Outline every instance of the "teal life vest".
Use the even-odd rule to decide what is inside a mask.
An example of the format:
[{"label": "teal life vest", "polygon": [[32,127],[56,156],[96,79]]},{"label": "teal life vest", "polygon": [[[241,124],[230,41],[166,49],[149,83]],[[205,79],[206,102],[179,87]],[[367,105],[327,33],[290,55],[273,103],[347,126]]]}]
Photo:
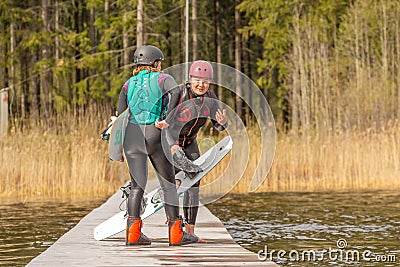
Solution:
[{"label": "teal life vest", "polygon": [[148,72],[147,70],[143,70],[136,75],[131,77],[129,83],[127,97],[129,107],[131,114],[129,122],[135,124],[155,124],[156,119],[160,118],[161,111],[162,105],[162,91],[158,84],[159,72]]}]

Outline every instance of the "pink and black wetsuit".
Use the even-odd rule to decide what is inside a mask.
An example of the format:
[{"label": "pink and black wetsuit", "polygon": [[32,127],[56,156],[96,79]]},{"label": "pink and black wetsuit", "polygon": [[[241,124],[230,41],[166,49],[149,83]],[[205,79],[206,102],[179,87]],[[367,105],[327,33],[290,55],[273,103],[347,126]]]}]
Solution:
[{"label": "pink and black wetsuit", "polygon": [[[170,145],[179,145],[189,159],[193,161],[200,157],[200,154],[196,139],[197,135],[201,128],[206,122],[208,118],[210,118],[215,128],[220,131],[225,130],[228,124],[223,125],[219,124],[216,120],[215,116],[217,111],[220,107],[219,102],[215,94],[210,89],[203,95],[196,95],[191,88],[189,83],[186,83],[180,87],[180,96],[179,103],[175,109],[168,114],[167,121],[170,125],[167,129],[167,138]],[[200,180],[184,193],[184,201],[183,205],[184,215],[188,224],[195,224],[199,205],[199,190]],[[180,171],[179,169],[175,168],[176,173]]]}]

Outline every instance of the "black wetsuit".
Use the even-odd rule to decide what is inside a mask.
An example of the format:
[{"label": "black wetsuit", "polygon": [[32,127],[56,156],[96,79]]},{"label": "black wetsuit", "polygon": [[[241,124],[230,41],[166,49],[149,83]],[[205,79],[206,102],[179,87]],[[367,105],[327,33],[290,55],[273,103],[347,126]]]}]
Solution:
[{"label": "black wetsuit", "polygon": [[[191,88],[189,83],[187,83],[181,86],[180,91],[181,94],[178,105],[174,111],[169,113],[167,117],[167,121],[170,125],[167,129],[168,142],[172,145],[179,145],[183,150],[188,158],[192,161],[200,157],[199,149],[196,140],[197,135],[200,129],[206,122],[208,118],[210,118],[215,128],[220,131],[226,129],[227,123],[224,125],[219,124],[215,118],[217,110],[220,109],[219,103],[215,94],[209,89],[204,95],[199,96],[195,94]],[[189,189],[190,190],[185,191],[183,205],[184,215],[188,224],[195,224],[199,205],[199,190],[200,180]],[[175,168],[176,174],[180,169]],[[171,110],[171,105],[168,109]]]},{"label": "black wetsuit", "polygon": [[[128,215],[136,218],[140,218],[140,209],[148,174],[147,159],[148,156],[156,171],[160,184],[164,194],[166,217],[172,220],[178,218],[179,214],[179,206],[175,183],[175,173],[171,158],[170,152],[166,153],[162,153],[163,150],[161,142],[161,130],[155,127],[154,123],[144,124],[137,124],[131,121],[127,125],[123,147],[131,178],[132,188],[128,200]],[[179,88],[175,81],[171,76],[161,73],[158,77],[158,81],[152,80],[153,84],[153,89],[150,85],[148,90],[154,90],[154,84],[157,84],[163,95],[169,93],[169,105],[172,107],[176,106],[179,100]],[[118,113],[121,114],[130,104],[128,100],[128,91],[130,79],[124,85],[120,93],[118,105]],[[146,96],[144,93],[147,89],[141,87],[139,79],[136,86],[137,90],[141,90],[141,95],[144,105]],[[142,100],[136,98],[135,101],[140,106]]]}]

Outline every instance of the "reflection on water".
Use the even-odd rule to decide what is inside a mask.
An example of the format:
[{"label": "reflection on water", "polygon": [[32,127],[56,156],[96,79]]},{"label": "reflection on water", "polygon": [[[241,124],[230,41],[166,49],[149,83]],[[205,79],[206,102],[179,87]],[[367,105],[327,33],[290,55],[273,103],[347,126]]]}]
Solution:
[{"label": "reflection on water", "polygon": [[79,222],[79,220],[96,207],[104,202],[107,198],[103,197],[101,198],[84,198],[64,200],[48,199],[22,203],[14,203],[9,199],[0,199],[0,266],[24,266],[35,257],[45,250],[50,246],[60,237]]},{"label": "reflection on water", "polygon": [[[229,195],[215,203],[207,206],[225,225],[235,240],[244,247],[256,253],[261,250],[267,251],[267,258],[271,257],[271,251],[275,250],[273,257],[274,261],[284,265],[301,266],[317,266],[330,265],[357,264],[356,258],[357,253],[352,259],[351,255],[340,258],[338,245],[345,247],[341,250],[345,253],[353,251],[359,251],[361,266],[398,266],[400,259],[400,193],[396,191],[371,191],[367,192],[287,193],[261,193],[242,195]],[[308,260],[308,254],[305,258],[309,262],[297,260],[296,251],[300,253],[299,259],[301,259],[301,253],[313,251],[316,255],[315,259]],[[372,259],[377,256],[387,256],[385,261],[393,261],[394,256],[397,263],[378,263]],[[362,261],[362,254],[366,251],[371,251],[370,261]],[[276,258],[278,250],[283,250],[287,253],[280,259]],[[332,255],[326,254],[331,247]],[[292,254],[288,254],[293,250]]]}]

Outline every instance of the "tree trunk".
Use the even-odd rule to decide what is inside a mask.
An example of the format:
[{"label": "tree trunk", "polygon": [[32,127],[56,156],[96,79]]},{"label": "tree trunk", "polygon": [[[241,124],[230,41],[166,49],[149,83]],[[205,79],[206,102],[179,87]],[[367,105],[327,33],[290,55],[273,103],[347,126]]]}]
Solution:
[{"label": "tree trunk", "polygon": [[[28,97],[29,83],[25,82],[24,81],[21,85],[21,117],[26,120],[29,116],[29,102]],[[29,64],[28,59],[27,53],[25,51],[21,53],[20,61],[21,65],[20,70],[20,77],[29,77],[28,64]]]},{"label": "tree trunk", "polygon": [[[243,52],[245,60],[244,61],[244,72],[249,78],[246,85],[247,88],[251,88],[251,70],[252,72],[251,65],[251,57],[250,50],[251,52],[250,41],[248,40],[243,40],[243,48],[245,48]],[[245,114],[246,120],[251,118],[251,107],[253,106],[252,99],[252,92],[246,90],[245,93],[247,96],[247,100],[249,101],[245,107]]]},{"label": "tree trunk", "polygon": [[[32,98],[31,99],[31,108],[30,117],[34,120],[38,121],[40,114],[41,107],[40,106],[40,82],[39,75],[34,75],[32,79],[31,78],[30,94]],[[38,50],[34,52],[32,57],[31,58],[31,63],[29,64],[34,65],[39,59],[39,55],[40,51]]]},{"label": "tree trunk", "polygon": [[138,0],[137,13],[137,32],[136,47],[139,47],[143,45],[144,44],[144,40],[143,21],[143,15],[144,11],[143,4],[143,0]]},{"label": "tree trunk", "polygon": [[[75,42],[75,58],[74,56],[75,62],[75,80],[74,78],[76,85],[81,79],[81,70],[77,67],[79,59],[81,58],[79,50],[79,40],[76,39]],[[79,0],[75,0],[74,3],[76,9],[74,13],[74,30],[77,35],[80,31],[80,2]],[[72,86],[73,90],[71,90],[70,99],[73,104],[74,110],[74,116],[78,116],[78,95],[76,86]]]},{"label": "tree trunk", "polygon": [[[0,89],[8,87],[7,80],[8,79],[7,74],[7,64],[1,64],[0,67]],[[0,23],[0,28],[1,32],[0,37],[0,51],[8,51],[7,50],[7,45],[6,36],[7,30],[3,22],[1,25]],[[4,53],[0,53],[0,62],[4,62],[7,63],[7,53],[5,52]]]},{"label": "tree trunk", "polygon": [[[49,117],[50,108],[52,96],[51,95],[51,90],[52,78],[51,71],[49,67],[48,62],[51,58],[50,49],[49,45],[46,43],[47,39],[42,45],[42,60],[44,60],[47,62],[43,65],[42,78],[41,87],[44,93],[42,93],[43,99],[42,98],[43,103],[42,107],[44,107],[43,114],[45,115],[45,119]],[[42,12],[43,30],[45,35],[49,35],[50,30],[49,17],[49,0],[42,0]]]},{"label": "tree trunk", "polygon": [[95,25],[94,25],[96,17],[95,10],[93,7],[90,7],[89,14],[89,23],[90,35],[91,45],[92,47],[96,46],[97,40],[97,34]]},{"label": "tree trunk", "polygon": [[198,59],[198,37],[197,20],[198,22],[197,15],[197,10],[198,6],[197,4],[197,0],[192,0],[192,56],[193,56],[192,60],[194,61]]},{"label": "tree trunk", "polygon": [[[124,69],[128,69],[130,61],[129,58],[129,34],[128,36],[129,29],[128,25],[127,20],[128,13],[125,12],[123,16],[123,25],[124,30],[123,35],[123,51]],[[137,9],[139,10],[139,8]],[[139,13],[139,11],[137,12]],[[138,38],[139,40],[139,37]]]},{"label": "tree trunk", "polygon": [[[111,89],[111,61],[110,57],[107,57],[106,62],[106,78],[105,76],[106,82],[106,92],[109,92]],[[109,0],[105,0],[104,7],[105,19],[108,24],[109,22]],[[107,42],[107,49],[108,51],[112,49],[111,48],[110,42]]]},{"label": "tree trunk", "polygon": [[[241,40],[239,30],[241,26],[240,21],[240,12],[236,7],[235,10],[235,62],[235,69],[240,72],[241,72],[242,65],[241,56]],[[238,73],[236,76],[236,100],[235,98],[236,106],[236,112],[239,117],[243,119],[242,102],[242,100],[240,96],[242,95],[242,86],[241,75]],[[241,3],[240,2],[239,0],[235,0],[235,6],[236,6]]]},{"label": "tree trunk", "polygon": [[291,62],[293,63],[293,73],[291,79],[292,79],[292,83],[290,95],[291,119],[291,132],[297,133],[301,125],[300,118],[301,109],[300,107],[301,103],[300,99],[301,81],[300,83],[301,78],[300,69],[301,69],[300,62],[300,31],[299,27],[298,18],[297,19],[298,14],[297,13],[293,16],[294,26],[293,49],[293,53]]},{"label": "tree trunk", "polygon": [[179,42],[178,45],[178,50],[179,62],[185,62],[185,42],[186,44],[185,35],[185,13],[186,13],[184,8],[182,8],[182,10],[180,13],[180,20],[178,32],[179,33],[178,38],[177,36]]},{"label": "tree trunk", "polygon": [[15,57],[16,47],[15,27],[15,24],[12,20],[10,23],[10,61],[11,59],[10,66],[10,74],[11,86],[15,87],[13,89],[15,90],[16,77],[15,68],[15,64],[13,58]]},{"label": "tree trunk", "polygon": [[[9,64],[10,68],[10,76],[8,80],[10,85],[9,86],[13,89],[16,96],[19,97],[19,93],[18,89],[16,85],[16,68],[14,60],[16,52],[16,38],[15,25],[14,21],[10,21],[10,55],[9,60],[10,60]],[[18,101],[16,101],[17,105],[16,106],[17,114],[18,112]]]},{"label": "tree trunk", "polygon": [[60,25],[59,18],[60,14],[59,5],[59,0],[56,0],[55,5],[55,18],[54,25],[56,34],[55,37],[55,57],[57,61],[57,63],[59,63],[58,61],[60,58],[60,40],[59,36],[60,32]]},{"label": "tree trunk", "polygon": [[[59,35],[60,33],[60,11],[59,0],[56,0],[55,5],[55,12],[54,16],[55,16],[54,20],[55,36],[55,45],[54,50],[56,63],[58,67],[62,67],[63,62],[61,62],[61,48]],[[58,91],[61,92],[61,81],[60,83],[61,77],[57,75],[55,75],[55,85]]]},{"label": "tree trunk", "polygon": [[[396,49],[396,55],[397,71],[396,75],[397,89],[397,120],[400,121],[400,32],[398,31],[396,31],[396,43],[395,41]],[[400,24],[398,18],[396,21],[396,29],[399,29]]]},{"label": "tree trunk", "polygon": [[[221,42],[220,22],[219,15],[219,0],[214,0],[214,10],[213,14],[214,28],[214,42],[215,56],[215,60],[218,64],[217,74],[221,73],[221,69],[219,65],[222,61]],[[217,94],[220,101],[223,101],[223,94],[222,87],[218,85],[217,88]],[[220,85],[220,75],[217,75],[216,78],[217,78],[216,83]]]}]

